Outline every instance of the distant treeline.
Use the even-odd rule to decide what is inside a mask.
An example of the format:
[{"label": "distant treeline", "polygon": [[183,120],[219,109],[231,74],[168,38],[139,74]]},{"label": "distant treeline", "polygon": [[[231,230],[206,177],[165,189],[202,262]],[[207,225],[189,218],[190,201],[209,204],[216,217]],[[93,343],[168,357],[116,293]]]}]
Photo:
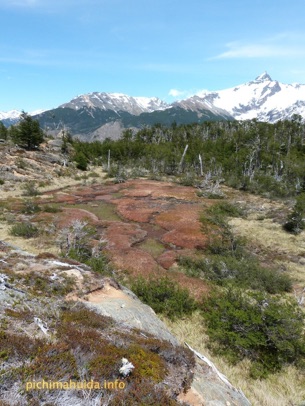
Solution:
[{"label": "distant treeline", "polygon": [[[280,121],[274,124],[260,122],[253,120],[241,122],[237,121],[207,122],[200,124],[179,125],[174,124],[169,127],[158,125],[141,129],[135,133],[130,130],[124,130],[121,139],[116,141],[108,139],[102,142],[97,142],[86,143],[78,141],[72,141],[77,156],[82,156],[88,162],[106,165],[108,161],[108,155],[110,150],[111,164],[127,168],[142,168],[156,175],[182,175],[204,176],[208,173],[210,177],[216,177],[229,186],[258,193],[267,193],[274,196],[284,196],[295,195],[305,190],[305,126],[300,116],[294,116],[292,120]],[[183,159],[183,154],[188,144],[188,148]]]}]

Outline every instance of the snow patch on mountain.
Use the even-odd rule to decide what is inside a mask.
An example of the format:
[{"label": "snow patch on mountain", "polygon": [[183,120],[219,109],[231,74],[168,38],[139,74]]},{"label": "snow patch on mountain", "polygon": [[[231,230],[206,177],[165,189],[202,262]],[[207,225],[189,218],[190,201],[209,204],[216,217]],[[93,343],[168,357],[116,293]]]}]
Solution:
[{"label": "snow patch on mountain", "polygon": [[[96,109],[113,111],[119,116],[121,112],[127,112],[136,116],[142,113],[151,113],[155,111],[165,110],[177,107],[189,111],[196,112],[199,119],[207,110],[224,119],[233,119],[242,120],[255,119],[272,123],[279,120],[290,119],[296,114],[301,115],[305,121],[305,84],[284,84],[272,79],[266,71],[251,81],[228,89],[216,91],[202,91],[191,97],[169,104],[156,97],[134,97],[121,93],[114,93],[96,92],[80,95],[68,102],[58,107],[63,108],[70,108],[75,110],[86,111],[94,118]],[[6,112],[0,112],[0,120],[7,126],[18,122],[21,112],[16,110]],[[39,110],[29,114],[35,116],[46,110]]]},{"label": "snow patch on mountain", "polygon": [[[0,121],[7,127],[18,123],[19,122],[22,111],[16,110],[10,110],[12,111],[4,112],[0,112]],[[38,110],[32,111],[31,113],[27,113],[31,116],[35,116],[42,113],[47,110],[40,109]]]},{"label": "snow patch on mountain", "polygon": [[63,108],[68,107],[77,110],[83,108],[89,108],[93,109],[98,108],[104,110],[112,110],[116,112],[124,111],[134,115],[138,115],[144,112],[152,112],[156,110],[163,110],[171,107],[167,103],[156,97],[149,98],[147,97],[134,97],[119,93],[105,93],[95,92],[75,97],[69,102],[59,106]]},{"label": "snow patch on mountain", "polygon": [[4,112],[0,112],[0,121],[10,119],[19,119],[21,112],[17,110],[10,110],[12,111]]},{"label": "snow patch on mountain", "polygon": [[209,103],[215,107],[228,111],[235,119],[242,120],[253,119],[255,118],[261,121],[275,122],[282,119],[290,119],[294,114],[298,114],[305,118],[305,84],[284,84],[274,80],[265,72],[254,80],[235,87],[223,90],[211,92],[203,91],[192,97],[191,99],[199,98],[202,103]]}]

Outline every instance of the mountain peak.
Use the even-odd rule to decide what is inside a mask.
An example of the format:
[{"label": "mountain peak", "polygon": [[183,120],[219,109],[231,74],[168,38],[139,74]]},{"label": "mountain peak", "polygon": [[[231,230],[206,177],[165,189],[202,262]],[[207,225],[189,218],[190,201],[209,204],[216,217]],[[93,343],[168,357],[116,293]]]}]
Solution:
[{"label": "mountain peak", "polygon": [[264,72],[260,75],[257,78],[256,76],[255,82],[259,82],[272,81],[272,79],[266,71]]}]

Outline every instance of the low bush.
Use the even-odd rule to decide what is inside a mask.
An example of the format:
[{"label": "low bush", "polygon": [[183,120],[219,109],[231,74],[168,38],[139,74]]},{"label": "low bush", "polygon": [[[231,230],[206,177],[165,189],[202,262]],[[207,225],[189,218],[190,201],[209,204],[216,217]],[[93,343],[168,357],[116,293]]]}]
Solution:
[{"label": "low bush", "polygon": [[305,355],[304,315],[297,303],[291,300],[264,295],[260,293],[252,294],[247,294],[237,289],[230,288],[222,292],[215,293],[203,301],[203,316],[206,322],[210,346],[215,352],[234,362],[247,358],[252,361],[251,374],[252,378],[264,378],[271,372],[275,372],[281,369],[286,364],[298,364]]},{"label": "low bush", "polygon": [[200,218],[200,219],[204,233],[208,236],[209,240],[207,246],[208,251],[213,254],[221,255],[226,254],[237,256],[241,254],[240,250],[243,244],[242,239],[237,237],[232,233],[231,228],[227,221],[227,217],[238,217],[242,215],[241,209],[225,201],[221,201],[211,206]]},{"label": "low bush", "polygon": [[34,181],[30,181],[26,183],[25,182],[23,189],[24,187],[24,191],[23,195],[28,196],[36,196],[40,194],[40,192],[38,190]]},{"label": "low bush", "polygon": [[293,209],[292,213],[288,216],[287,220],[283,226],[284,230],[291,233],[295,234],[299,234],[305,227],[305,219],[304,221],[305,213],[305,193],[301,193],[296,199],[296,202]]},{"label": "low bush", "polygon": [[158,279],[145,279],[140,277],[132,283],[132,289],[137,296],[145,303],[154,309],[157,313],[161,313],[173,320],[174,319],[192,313],[197,307],[197,303],[190,295],[188,290],[182,288],[175,282],[166,277]]},{"label": "low bush", "polygon": [[63,210],[59,207],[54,205],[46,205],[43,207],[43,211],[49,213],[55,213],[60,212]]},{"label": "low bush", "polygon": [[63,275],[59,278],[54,280],[50,280],[48,276],[40,274],[35,272],[31,272],[23,275],[20,274],[20,279],[21,277],[23,283],[29,288],[29,292],[34,295],[39,295],[42,293],[48,297],[61,297],[66,295],[75,289],[75,279],[72,277]]},{"label": "low bush", "polygon": [[6,352],[7,355],[17,360],[23,360],[24,358],[33,356],[45,342],[40,339],[35,339],[27,336],[6,331],[0,331],[0,346],[2,355]]},{"label": "low bush", "polygon": [[91,257],[84,262],[89,266],[90,266],[93,271],[105,276],[109,276],[113,275],[113,271],[108,259],[107,259],[105,255],[101,254],[97,256]]},{"label": "low bush", "polygon": [[82,304],[78,304],[72,308],[63,310],[61,314],[61,318],[62,322],[67,323],[72,323],[80,326],[92,328],[97,329],[105,329],[113,324],[113,320],[109,317],[99,314],[94,311],[89,309]]},{"label": "low bush", "polygon": [[77,169],[79,169],[83,171],[86,171],[88,168],[88,163],[89,163],[87,158],[83,152],[77,152],[74,157],[74,162],[75,160]]},{"label": "low bush", "polygon": [[247,250],[245,241],[241,238],[234,235],[227,221],[227,216],[234,217],[243,215],[241,208],[224,201],[213,205],[202,215],[201,220],[204,231],[208,237],[207,252],[204,258],[199,259],[183,258],[179,260],[183,272],[190,276],[197,277],[212,281],[219,285],[224,286],[231,285],[248,289],[259,290],[265,291],[272,294],[282,292],[289,292],[292,288],[292,282],[289,276],[275,269],[269,269],[261,266],[256,258]]},{"label": "low bush", "polygon": [[124,391],[118,391],[114,396],[111,401],[112,406],[153,406],[178,406],[178,405],[182,406],[184,405],[169,396],[163,388],[158,388],[149,380],[144,380],[139,383],[133,383],[128,386]]},{"label": "low bush", "polygon": [[212,205],[207,211],[208,214],[212,217],[212,216],[217,218],[222,217],[228,216],[229,217],[240,217],[244,214],[240,207],[234,205],[226,201],[222,201]]},{"label": "low bush", "polygon": [[225,286],[232,285],[249,289],[264,291],[273,294],[283,292],[290,292],[292,289],[292,282],[290,277],[275,269],[268,269],[260,266],[257,260],[249,254],[245,253],[241,258],[230,255],[210,255],[204,258],[198,259],[192,259],[188,257],[183,257],[179,259],[179,264],[188,276],[200,278],[211,281],[221,286]]},{"label": "low bush", "polygon": [[35,202],[31,200],[26,200],[24,203],[23,207],[21,211],[26,214],[33,214],[38,212],[41,211],[41,210],[38,204]]},{"label": "low bush", "polygon": [[10,230],[11,235],[20,237],[29,238],[37,237],[39,233],[39,232],[38,228],[34,225],[30,223],[25,222],[21,222],[13,225]]}]

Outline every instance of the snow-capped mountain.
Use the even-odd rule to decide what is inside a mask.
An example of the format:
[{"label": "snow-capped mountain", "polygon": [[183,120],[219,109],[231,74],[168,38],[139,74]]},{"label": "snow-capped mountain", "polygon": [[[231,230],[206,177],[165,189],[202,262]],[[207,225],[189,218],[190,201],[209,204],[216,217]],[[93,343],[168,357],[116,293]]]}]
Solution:
[{"label": "snow-capped mountain", "polygon": [[233,88],[217,91],[207,91],[201,92],[194,96],[181,102],[186,106],[191,106],[195,104],[200,107],[200,103],[225,110],[237,120],[258,119],[259,121],[274,122],[280,120],[289,119],[295,114],[299,114],[305,119],[305,84],[284,84],[272,79],[266,71],[254,80]]},{"label": "snow-capped mountain", "polygon": [[21,112],[17,110],[10,110],[12,111],[4,112],[0,112],[0,120],[4,125],[8,126],[17,122],[18,122]]},{"label": "snow-capped mountain", "polygon": [[[19,120],[22,113],[22,111],[16,110],[10,110],[12,111],[4,112],[0,112],[0,120],[5,126],[9,126],[17,123]],[[30,113],[29,114],[29,115],[34,116],[42,113],[46,110],[39,109],[41,110],[36,110]]]},{"label": "snow-capped mountain", "polygon": [[[256,119],[260,121],[273,122],[286,119],[291,119],[294,114],[301,115],[305,121],[305,84],[284,84],[272,79],[266,71],[254,80],[232,88],[216,91],[202,91],[191,97],[169,104],[156,97],[134,97],[119,93],[94,92],[78,96],[66,103],[54,109],[45,112],[36,111],[29,114],[38,119],[42,127],[55,135],[64,128],[73,135],[89,139],[119,138],[125,128],[138,129],[158,123],[165,125],[170,125],[174,122],[178,124],[200,123],[204,121],[227,120],[235,119],[239,120]],[[18,121],[21,112],[14,110],[6,113],[0,113],[0,120],[7,126],[14,124]]]},{"label": "snow-capped mountain", "polygon": [[117,112],[122,111],[127,112],[133,115],[138,115],[145,112],[149,113],[158,110],[163,110],[171,107],[168,104],[156,97],[151,98],[145,97],[133,97],[119,93],[104,93],[95,92],[78,96],[69,102],[62,105],[60,107],[64,108],[68,107],[77,110],[85,107],[95,109],[97,108],[103,110],[111,110]]},{"label": "snow-capped mountain", "polygon": [[210,111],[226,120],[228,119],[232,119],[233,117],[232,115],[228,113],[229,112],[225,110],[214,105],[207,99],[203,99],[199,96],[195,95],[190,98],[183,100],[175,102],[170,106],[177,107],[179,107],[185,110],[195,112],[197,113],[200,118],[200,116],[202,111]]}]

